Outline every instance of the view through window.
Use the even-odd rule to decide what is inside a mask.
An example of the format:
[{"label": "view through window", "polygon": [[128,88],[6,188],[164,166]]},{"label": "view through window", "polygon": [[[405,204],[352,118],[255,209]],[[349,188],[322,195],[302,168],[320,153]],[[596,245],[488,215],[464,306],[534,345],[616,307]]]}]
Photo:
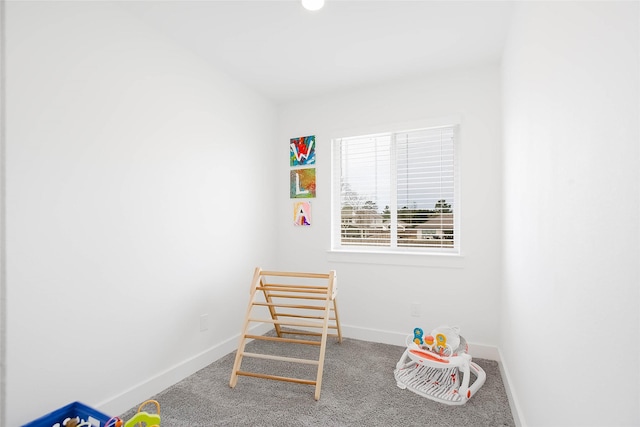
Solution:
[{"label": "view through window", "polygon": [[459,252],[459,234],[457,225],[456,168],[457,126],[443,127],[334,139],[334,177],[333,248],[338,249],[361,247],[377,248],[387,250],[437,252]]}]

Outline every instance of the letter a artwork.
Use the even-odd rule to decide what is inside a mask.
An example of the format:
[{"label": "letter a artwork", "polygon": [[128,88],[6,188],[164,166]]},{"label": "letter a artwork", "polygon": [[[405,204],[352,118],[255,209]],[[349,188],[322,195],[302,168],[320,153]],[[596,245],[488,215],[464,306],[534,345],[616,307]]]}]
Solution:
[{"label": "letter a artwork", "polygon": [[299,226],[311,226],[311,203],[306,201],[302,202],[294,202],[294,225]]}]

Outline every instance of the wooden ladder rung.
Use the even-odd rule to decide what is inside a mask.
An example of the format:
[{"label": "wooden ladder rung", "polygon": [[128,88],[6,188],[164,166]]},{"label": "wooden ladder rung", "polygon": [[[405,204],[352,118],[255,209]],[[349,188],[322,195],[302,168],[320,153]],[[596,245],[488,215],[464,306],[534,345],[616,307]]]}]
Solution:
[{"label": "wooden ladder rung", "polygon": [[315,310],[320,310],[325,311],[325,306],[312,305],[290,304],[271,303],[263,302],[253,302],[252,305],[257,306],[277,307],[288,308],[304,309]]},{"label": "wooden ladder rung", "polygon": [[251,322],[255,322],[272,323],[275,325],[295,326],[304,327],[321,328],[324,326],[320,323],[306,322],[300,322],[286,321],[274,319],[267,319],[249,318],[248,320]]},{"label": "wooden ladder rung", "polygon": [[320,346],[322,342],[318,341],[313,341],[297,339],[289,338],[285,338],[269,336],[259,335],[245,335],[245,338],[249,339],[269,341],[284,342],[292,343],[297,344],[311,345]]},{"label": "wooden ladder rung", "polygon": [[[278,313],[274,313],[275,318],[276,317],[284,317],[295,318],[308,319],[323,320],[324,318],[323,316],[319,316],[305,315],[290,313]],[[336,320],[331,318],[328,320]]]},{"label": "wooden ladder rung", "polygon": [[322,296],[315,296],[296,294],[298,295],[293,295],[275,294],[269,293],[268,296],[272,299],[298,299],[315,300],[326,301],[326,297]]},{"label": "wooden ladder rung", "polygon": [[[305,332],[300,331],[296,331],[296,332],[291,331],[281,330],[281,334],[297,335],[310,336],[322,336],[322,333],[318,332],[304,331]],[[327,337],[339,337],[339,335],[337,334],[333,334],[327,333]],[[333,327],[332,329],[337,329],[337,327]]]},{"label": "wooden ladder rung", "polygon": [[[291,330],[289,331],[281,329],[280,333],[285,333],[295,335],[317,336],[322,336],[322,332],[306,331],[299,330],[293,331]],[[338,335],[337,334],[333,334],[327,333],[328,338],[330,336],[337,337]],[[336,326],[328,326],[328,329],[338,329],[338,327]]]},{"label": "wooden ladder rung", "polygon": [[320,361],[316,360],[296,358],[290,357],[256,353],[244,352],[242,356],[252,357],[260,359],[274,360],[287,362],[300,363],[312,365],[318,365]]},{"label": "wooden ladder rung", "polygon": [[282,287],[264,286],[260,286],[256,288],[257,290],[270,291],[284,292],[301,293],[323,294],[327,294],[326,288],[324,289],[311,288],[295,287],[286,287],[288,288]]},{"label": "wooden ladder rung", "polygon": [[267,379],[297,383],[311,385],[316,385],[316,381],[312,380],[302,379],[287,377],[266,374],[256,373],[244,371],[237,371],[236,374],[237,375]]},{"label": "wooden ladder rung", "polygon": [[304,284],[294,283],[289,284],[279,283],[263,283],[262,286],[269,288],[289,288],[312,289],[322,289],[326,292],[328,288],[326,285],[320,285],[322,286]]},{"label": "wooden ladder rung", "polygon": [[271,271],[262,271],[262,269],[260,273],[262,277],[266,276],[289,277],[307,278],[324,279],[329,279],[330,275],[326,273],[301,273],[293,272]]}]

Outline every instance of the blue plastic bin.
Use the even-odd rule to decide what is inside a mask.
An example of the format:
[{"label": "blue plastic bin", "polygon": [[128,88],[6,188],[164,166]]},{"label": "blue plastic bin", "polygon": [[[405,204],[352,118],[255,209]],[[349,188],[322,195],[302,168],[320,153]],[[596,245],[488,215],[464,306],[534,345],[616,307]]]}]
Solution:
[{"label": "blue plastic bin", "polygon": [[79,402],[74,402],[43,416],[24,425],[21,427],[63,427],[63,422],[68,418],[80,417],[80,422],[90,422],[93,427],[103,427],[112,418],[104,414]]}]

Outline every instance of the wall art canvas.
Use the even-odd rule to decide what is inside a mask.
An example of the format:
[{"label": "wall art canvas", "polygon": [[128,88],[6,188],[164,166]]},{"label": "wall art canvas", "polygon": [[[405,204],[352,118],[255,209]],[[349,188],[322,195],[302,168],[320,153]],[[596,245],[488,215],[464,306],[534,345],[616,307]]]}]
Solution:
[{"label": "wall art canvas", "polygon": [[315,164],[316,159],[315,142],[315,135],[314,135],[290,139],[290,166],[306,166]]},{"label": "wall art canvas", "polygon": [[307,168],[305,169],[295,169],[290,171],[290,198],[316,198],[316,181],[315,168]]},{"label": "wall art canvas", "polygon": [[302,201],[300,202],[294,202],[294,225],[299,226],[311,226],[311,203],[307,201]]}]

